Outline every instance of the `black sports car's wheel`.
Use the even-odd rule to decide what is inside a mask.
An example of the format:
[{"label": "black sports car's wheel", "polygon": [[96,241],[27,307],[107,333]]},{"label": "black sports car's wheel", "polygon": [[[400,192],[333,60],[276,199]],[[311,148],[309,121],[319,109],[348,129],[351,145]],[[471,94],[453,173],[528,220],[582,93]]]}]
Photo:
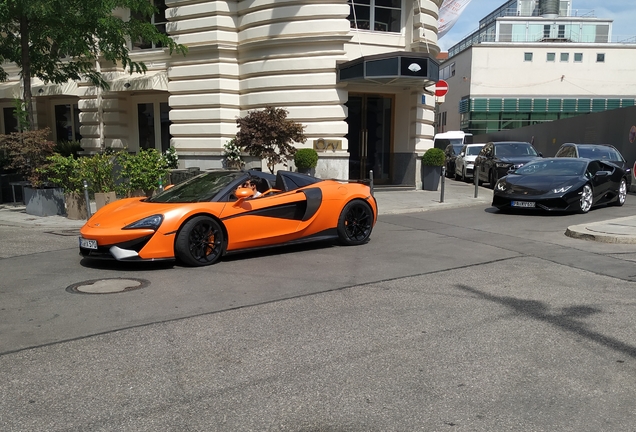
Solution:
[{"label": "black sports car's wheel", "polygon": [[591,209],[593,201],[593,192],[591,186],[587,183],[583,188],[580,195],[578,213],[587,213]]},{"label": "black sports car's wheel", "polygon": [[623,206],[625,202],[627,193],[627,187],[626,180],[623,178],[620,183],[617,193],[617,197],[616,201],[613,202],[614,205],[619,206]]},{"label": "black sports car's wheel", "polygon": [[224,233],[222,228],[216,220],[207,216],[197,216],[185,223],[179,232],[175,244],[175,249],[176,257],[182,262],[187,265],[194,266],[203,266],[213,264],[221,257],[225,243]]},{"label": "black sports car's wheel", "polygon": [[371,208],[368,204],[361,200],[353,200],[346,204],[340,215],[338,222],[337,231],[339,239],[344,245],[359,245],[364,243],[369,239],[373,225],[373,213]]}]

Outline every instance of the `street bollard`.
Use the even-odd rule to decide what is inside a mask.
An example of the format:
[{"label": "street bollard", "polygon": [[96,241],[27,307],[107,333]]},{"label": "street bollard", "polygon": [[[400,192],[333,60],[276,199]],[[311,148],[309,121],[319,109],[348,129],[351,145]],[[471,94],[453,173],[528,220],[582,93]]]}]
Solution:
[{"label": "street bollard", "polygon": [[88,184],[86,180],[83,180],[84,193],[87,209],[87,219],[90,219],[92,215],[91,210],[91,205],[89,197]]},{"label": "street bollard", "polygon": [[369,173],[370,185],[369,183],[370,188],[371,196],[374,196],[374,187],[373,174],[373,170],[370,170]]},{"label": "street bollard", "polygon": [[473,172],[474,190],[474,198],[477,198],[478,196],[478,187],[479,183],[478,176],[478,166],[475,164],[473,168]]},{"label": "street bollard", "polygon": [[444,197],[445,183],[446,173],[445,174],[446,168],[447,167],[443,166],[441,172],[441,186],[440,203],[443,203],[444,201]]}]

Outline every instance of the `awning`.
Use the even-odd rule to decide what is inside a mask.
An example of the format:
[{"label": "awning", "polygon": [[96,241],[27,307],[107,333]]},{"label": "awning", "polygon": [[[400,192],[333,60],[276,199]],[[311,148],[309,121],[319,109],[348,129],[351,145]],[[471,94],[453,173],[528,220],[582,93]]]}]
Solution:
[{"label": "awning", "polygon": [[20,89],[20,82],[13,81],[15,82],[4,82],[0,83],[0,99],[12,99],[21,98]]},{"label": "awning", "polygon": [[51,83],[45,84],[38,79],[32,80],[32,96],[78,96],[78,91],[77,93],[78,86],[77,82],[69,80],[66,83],[58,84]]},{"label": "awning", "polygon": [[408,52],[394,52],[363,57],[338,65],[338,72],[339,82],[356,83],[396,86],[415,88],[421,88],[433,84],[439,80],[439,64],[428,53]]},{"label": "awning", "polygon": [[148,91],[152,90],[159,91],[168,91],[168,76],[166,71],[149,71],[144,74],[122,74],[114,80],[109,81],[110,87],[110,91],[126,91],[130,92],[135,91]]}]

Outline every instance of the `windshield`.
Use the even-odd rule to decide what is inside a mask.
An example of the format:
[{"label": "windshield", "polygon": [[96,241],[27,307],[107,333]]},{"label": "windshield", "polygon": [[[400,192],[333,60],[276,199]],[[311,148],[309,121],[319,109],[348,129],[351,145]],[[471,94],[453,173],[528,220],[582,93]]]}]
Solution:
[{"label": "windshield", "polygon": [[499,157],[514,157],[535,156],[539,156],[533,146],[529,143],[506,143],[502,144],[495,145],[495,155]]},{"label": "windshield", "polygon": [[593,159],[612,161],[619,162],[624,162],[623,158],[618,151],[611,147],[607,146],[597,145],[599,146],[579,146],[579,157]]},{"label": "windshield", "polygon": [[549,176],[578,176],[583,175],[587,166],[587,162],[583,160],[571,159],[573,160],[566,160],[562,158],[556,159],[542,159],[528,163],[516,170],[513,174],[522,175]]},{"label": "windshield", "polygon": [[210,201],[230,183],[240,177],[246,174],[238,171],[212,171],[192,178],[152,197],[146,200],[149,202],[155,202],[159,203],[168,202],[182,203],[203,202]]},{"label": "windshield", "polygon": [[467,147],[467,151],[466,154],[469,155],[478,155],[481,150],[484,147],[482,146],[476,146],[474,147]]},{"label": "windshield", "polygon": [[450,139],[444,138],[438,138],[434,140],[434,147],[439,148],[445,149],[449,144],[452,144],[454,148],[456,147],[454,146],[459,146],[459,149],[455,149],[457,153],[461,147],[464,143],[464,142],[463,138],[454,138]]}]

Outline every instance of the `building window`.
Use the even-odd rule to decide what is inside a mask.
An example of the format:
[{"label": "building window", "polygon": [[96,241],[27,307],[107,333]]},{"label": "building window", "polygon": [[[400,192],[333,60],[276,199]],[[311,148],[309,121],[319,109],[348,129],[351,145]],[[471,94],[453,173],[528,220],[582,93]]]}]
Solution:
[{"label": "building window", "polygon": [[531,52],[528,52],[524,53],[524,61],[527,62],[531,62],[533,58],[533,53]]},{"label": "building window", "polygon": [[555,57],[556,57],[555,53],[547,53],[546,57],[546,61],[549,62],[555,62]]},{"label": "building window", "polygon": [[596,62],[600,62],[601,63],[605,62],[605,54],[603,53],[597,53]]},{"label": "building window", "polygon": [[551,27],[550,25],[544,25],[543,28],[543,34],[544,38],[548,38],[550,37]]},{"label": "building window", "polygon": [[582,62],[583,60],[583,53],[575,53],[574,56],[574,62]]},{"label": "building window", "polygon": [[401,32],[401,19],[402,9],[401,0],[347,0],[350,7],[350,13],[348,18],[350,22],[350,27],[365,30],[369,30],[385,32]]},{"label": "building window", "polygon": [[168,103],[162,102],[150,102],[146,103],[137,103],[137,110],[139,149],[155,149],[164,153],[170,146],[171,137],[170,132],[169,108]]},{"label": "building window", "polygon": [[18,131],[18,121],[15,114],[15,109],[12,107],[7,107],[3,109],[4,133],[7,134]]},{"label": "building window", "polygon": [[[149,18],[135,14],[136,19],[145,20],[154,25],[161,34],[166,34],[166,8],[165,0],[152,0],[153,4],[159,11]],[[137,50],[159,48],[163,47],[160,43],[157,44],[141,39],[132,44],[132,49]]]},{"label": "building window", "polygon": [[57,142],[70,141],[80,141],[82,137],[79,132],[79,110],[77,104],[63,104],[54,106],[55,118],[55,128],[56,140]]},{"label": "building window", "polygon": [[565,25],[559,25],[558,28],[558,38],[563,39],[565,38]]},{"label": "building window", "polygon": [[563,62],[568,62],[569,60],[569,53],[561,53],[560,56],[560,61]]}]

